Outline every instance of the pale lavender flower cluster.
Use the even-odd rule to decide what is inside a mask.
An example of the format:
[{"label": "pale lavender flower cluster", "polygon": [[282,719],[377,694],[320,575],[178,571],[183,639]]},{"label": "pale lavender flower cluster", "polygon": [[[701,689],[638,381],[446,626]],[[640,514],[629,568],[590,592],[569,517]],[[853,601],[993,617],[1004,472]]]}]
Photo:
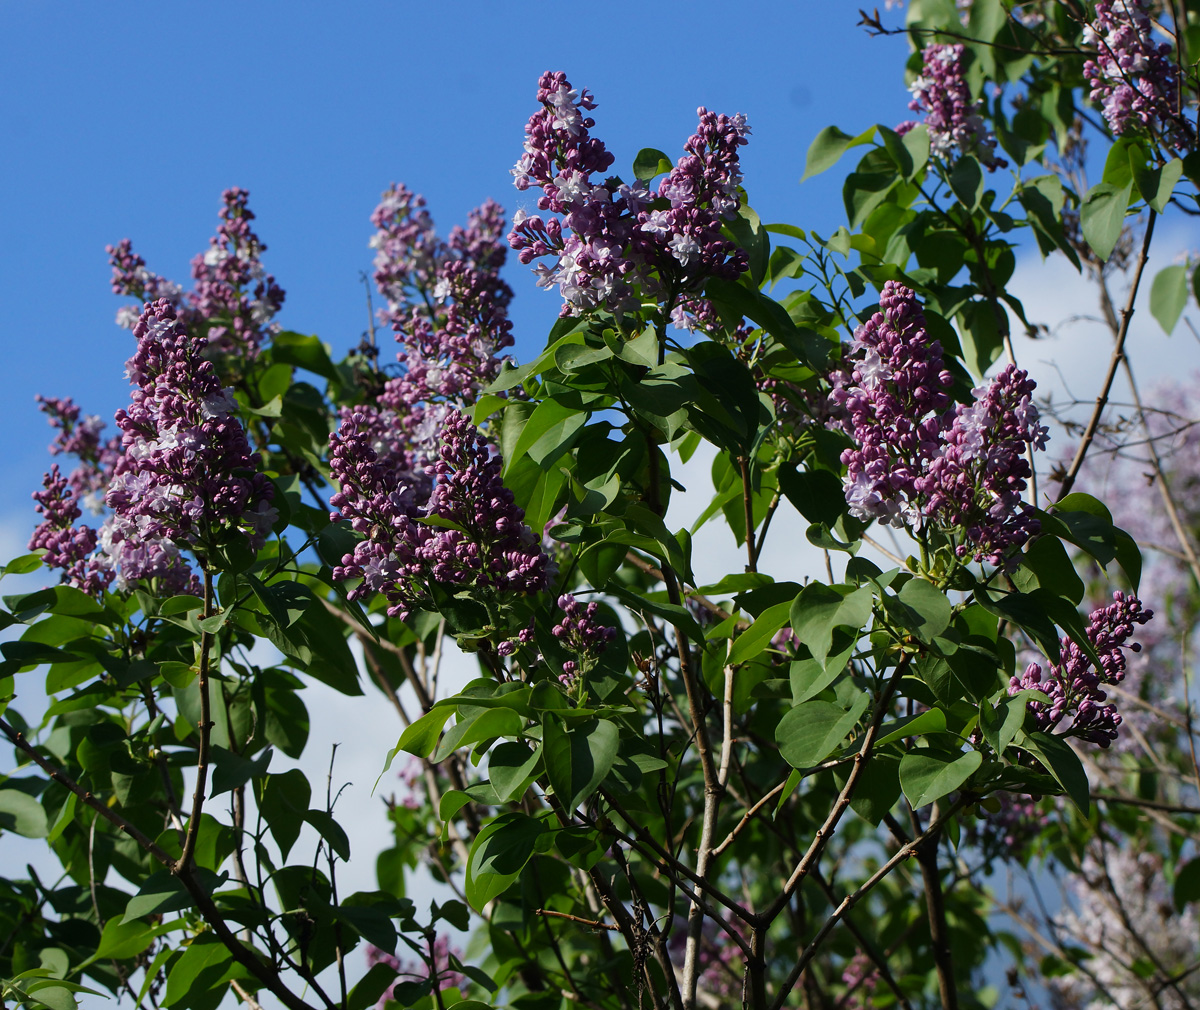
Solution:
[{"label": "pale lavender flower cluster", "polygon": [[62,581],[90,594],[100,594],[112,581],[112,571],[93,561],[98,541],[96,531],[85,525],[76,526],[75,521],[81,517],[77,493],[61,475],[55,463],[44,478],[42,491],[35,491],[36,511],[44,517],[34,531],[28,546],[31,551],[44,550],[43,563],[48,567],[63,570]]},{"label": "pale lavender flower cluster", "polygon": [[1091,87],[1090,99],[1101,102],[1104,118],[1115,136],[1132,129],[1145,126],[1175,148],[1187,149],[1194,145],[1195,135],[1192,127],[1179,112],[1179,70],[1172,60],[1170,44],[1153,42],[1150,37],[1152,27],[1149,0],[1097,0],[1094,19],[1085,29],[1084,42],[1096,47],[1096,56],[1084,63],[1084,74]]},{"label": "pale lavender flower cluster", "polygon": [[429,962],[422,960],[403,960],[371,944],[366,947],[366,959],[369,967],[379,964],[385,964],[396,972],[397,980],[385,990],[377,1005],[382,1008],[392,1000],[394,987],[398,981],[422,981],[432,978],[436,989],[441,990],[452,988],[464,990],[468,983],[466,976],[452,968],[450,962],[451,953],[461,960],[461,952],[452,948],[445,937],[439,935],[434,939],[432,950],[433,971],[431,973]]},{"label": "pale lavender flower cluster", "polygon": [[1071,720],[1063,735],[1078,737],[1106,748],[1115,740],[1122,720],[1114,705],[1108,703],[1103,686],[1119,684],[1124,678],[1127,665],[1125,649],[1137,653],[1142,648],[1138,642],[1129,642],[1136,626],[1145,625],[1154,616],[1135,595],[1116,591],[1111,604],[1094,609],[1085,632],[1101,663],[1097,670],[1076,642],[1067,636],[1061,639],[1061,663],[1048,663],[1048,672],[1038,663],[1030,663],[1022,675],[1010,678],[1009,695],[1028,689],[1039,690],[1049,698],[1048,702],[1030,701],[1026,708],[1040,730],[1051,732],[1067,717]]},{"label": "pale lavender flower cluster", "polygon": [[348,594],[356,600],[381,591],[389,602],[388,615],[403,618],[416,606],[429,600],[429,583],[518,595],[534,593],[546,588],[549,561],[500,477],[501,462],[491,445],[463,413],[447,408],[440,422],[440,446],[435,459],[424,468],[433,485],[425,503],[400,476],[399,456],[381,458],[375,448],[370,415],[359,408],[345,418],[331,438],[330,468],[341,489],[331,497],[332,521],[347,520],[356,531],[367,535],[332,573],[336,579],[360,578],[362,582]]},{"label": "pale lavender flower cluster", "polygon": [[[186,296],[180,286],[149,271],[142,257],[134,253],[129,239],[106,247],[113,270],[112,284],[114,293],[136,297],[140,302],[155,302],[165,299],[175,310],[182,324],[199,339],[205,340],[216,349],[248,359],[256,358],[267,339],[278,327],[272,321],[282,306],[286,294],[261,264],[261,254],[267,249],[249,225],[255,216],[248,206],[248,191],[237,186],[223,192],[220,222],[207,250],[194,258],[190,268],[196,287]],[[140,309],[127,305],[117,312],[117,324],[132,329],[140,315]]]},{"label": "pale lavender flower cluster", "polygon": [[880,981],[878,969],[873,963],[868,955],[860,951],[853,956],[844,966],[841,978],[843,983],[847,988],[847,994],[839,1005],[846,1010],[862,1010],[871,1005],[871,998]]},{"label": "pale lavender flower cluster", "polygon": [[585,114],[597,107],[589,91],[576,91],[562,72],[545,72],[538,81],[537,99],[543,106],[526,124],[525,152],[513,170],[517,189],[540,188],[537,208],[562,218],[517,213],[509,240],[523,264],[547,256],[555,262],[536,267],[540,287],[557,286],[564,300],[562,315],[577,314],[601,305],[614,309],[636,309],[643,298],[693,290],[708,276],[735,278],[747,268],[746,252],[721,236],[721,222],[735,217],[740,204],[738,189],[741,179],[739,150],[750,131],[743,115],[728,117],[700,108],[697,132],[684,144],[685,154],[653,193],[640,181],[633,185],[592,178],[610,169],[614,159],[602,141],[590,135],[595,120]]},{"label": "pale lavender flower cluster", "polygon": [[44,397],[39,394],[36,399],[51,425],[59,432],[48,448],[52,455],[74,455],[80,462],[67,478],[73,493],[95,512],[99,512],[102,504],[103,494],[121,452],[119,435],[104,441],[100,437],[105,424],[96,414],[80,418],[80,408],[69,398]]},{"label": "pale lavender flower cluster", "polygon": [[[913,98],[909,104],[910,109],[924,114],[924,122],[929,131],[931,155],[948,161],[959,155],[973,154],[989,170],[1006,167],[1007,162],[996,155],[996,139],[987,128],[981,113],[981,102],[973,101],[964,74],[963,61],[966,48],[961,44],[932,44],[923,51],[923,70],[910,87]],[[916,125],[911,121],[900,124],[897,129],[902,135]]]},{"label": "pale lavender flower cluster", "polygon": [[456,226],[445,243],[438,238],[422,198],[401,185],[394,185],[385,192],[371,219],[377,230],[370,243],[376,250],[374,279],[388,306],[380,315],[392,325],[401,348],[397,358],[403,366],[402,374],[389,380],[382,401],[396,411],[438,398],[467,402],[497,374],[501,363],[500,352],[514,344],[507,312],[513,294],[499,274],[508,253],[504,243],[505,211],[490,199],[470,214],[466,228]]},{"label": "pale lavender flower cluster", "polygon": [[551,633],[567,648],[576,654],[578,660],[565,661],[560,679],[566,685],[573,684],[581,671],[581,664],[585,667],[603,652],[616,635],[617,628],[603,625],[595,618],[599,605],[593,601],[584,606],[569,592],[558,597],[557,604],[563,615]]},{"label": "pale lavender flower cluster", "polygon": [[211,547],[231,531],[240,531],[254,548],[261,545],[278,515],[271,502],[275,488],[258,469],[258,458],[248,444],[244,429],[232,412],[235,404],[228,391],[221,388],[212,363],[199,355],[199,344],[180,323],[175,310],[165,298],[146,306],[134,330],[139,344],[125,371],[135,387],[127,410],[117,411],[116,421],[123,434],[123,450],[105,499],[114,512],[112,541],[147,544],[166,540],[177,547]]},{"label": "pale lavender flower cluster", "polygon": [[[1080,873],[1069,875],[1073,900],[1055,917],[1056,928],[1074,944],[1089,950],[1085,972],[1075,972],[1049,980],[1057,998],[1072,1006],[1087,1006],[1091,1010],[1114,1010],[1150,1003],[1165,1010],[1184,1010],[1200,1003],[1200,975],[1194,969],[1200,957],[1200,920],[1194,903],[1176,912],[1162,855],[1094,841],[1082,862]],[[1147,979],[1137,968],[1150,950],[1164,978],[1175,980],[1172,985],[1162,985],[1156,977]],[[1147,992],[1154,992],[1153,1000],[1147,999]]]},{"label": "pale lavender flower cluster", "polygon": [[999,807],[993,811],[985,807],[983,817],[972,825],[969,834],[973,842],[993,851],[999,849],[1007,856],[1019,855],[1031,841],[1050,821],[1050,816],[1042,811],[1040,798],[1000,790],[987,798]]},{"label": "pale lavender flower cluster", "polygon": [[1000,564],[1039,530],[1030,508],[1020,500],[1030,474],[1025,447],[1044,448],[1046,435],[1030,396],[1035,385],[1024,372],[1010,366],[987,386],[975,389],[973,403],[950,408],[951,375],[945,367],[940,342],[929,339],[925,319],[913,291],[895,282],[886,282],[880,297],[880,310],[856,330],[847,368],[831,375],[830,407],[841,415],[837,423],[855,440],[857,448],[844,450],[846,500],[854,517],[897,527],[917,527],[928,520],[945,530],[962,530],[956,553]]}]

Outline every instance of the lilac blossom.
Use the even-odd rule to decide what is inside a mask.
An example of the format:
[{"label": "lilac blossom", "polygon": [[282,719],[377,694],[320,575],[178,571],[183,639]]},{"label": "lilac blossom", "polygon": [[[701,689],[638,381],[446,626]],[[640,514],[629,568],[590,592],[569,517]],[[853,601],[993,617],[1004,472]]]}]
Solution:
[{"label": "lilac blossom", "polygon": [[165,298],[146,306],[134,331],[139,343],[125,370],[134,387],[129,408],[116,412],[123,450],[105,499],[114,512],[111,542],[147,544],[167,540],[177,548],[207,549],[236,531],[257,549],[271,529],[277,514],[271,503],[274,487],[258,469],[258,458],[247,442],[245,431],[232,412],[235,404],[228,390],[221,389],[211,362],[200,357],[199,344],[181,324],[174,308]]},{"label": "lilac blossom", "polygon": [[[913,97],[909,104],[909,109],[925,114],[924,122],[929,131],[931,155],[948,161],[960,155],[974,154],[982,164],[990,170],[1006,167],[1007,162],[996,155],[996,139],[987,128],[982,115],[982,102],[973,101],[964,74],[965,47],[961,44],[932,44],[923,51],[923,65],[921,73],[909,87]],[[915,124],[906,121],[897,127],[897,132],[906,133]]]},{"label": "lilac blossom", "polygon": [[403,618],[415,607],[428,603],[430,582],[454,588],[473,588],[490,594],[532,594],[546,588],[548,561],[535,534],[524,524],[524,514],[500,479],[501,460],[491,445],[462,412],[447,408],[441,420],[439,451],[423,469],[433,483],[427,501],[420,502],[409,486],[396,480],[397,457],[382,459],[374,447],[370,413],[359,409],[345,417],[331,439],[330,467],[341,489],[331,497],[332,521],[349,521],[352,528],[366,536],[332,573],[336,579],[359,578],[363,581],[348,594],[354,600],[381,591],[389,602],[388,615]]},{"label": "lilac blossom", "polygon": [[989,384],[973,390],[973,402],[951,406],[947,391],[953,380],[945,366],[940,342],[929,339],[923,314],[913,292],[900,284],[887,281],[880,297],[880,310],[856,330],[846,368],[831,375],[830,407],[840,412],[840,425],[858,445],[841,453],[846,467],[845,492],[852,516],[897,527],[931,524],[956,539],[956,554],[1000,565],[1040,530],[1031,507],[1021,500],[1030,472],[1025,449],[1044,449],[1047,434],[1031,398],[1035,385],[1024,372],[1011,365]]},{"label": "lilac blossom", "polygon": [[999,565],[1041,529],[1031,507],[1021,500],[1031,473],[1025,448],[1044,450],[1049,429],[1040,424],[1038,412],[1031,399],[1036,384],[1023,371],[1010,364],[988,386],[975,388],[971,405],[957,404],[953,420],[943,435],[942,451],[929,463],[927,474],[915,482],[916,489],[925,496],[924,513],[940,526],[965,529],[966,542],[958,546],[960,557],[972,552],[975,558]]},{"label": "lilac blossom", "polygon": [[52,455],[73,455],[80,461],[68,478],[73,493],[94,512],[101,511],[103,495],[120,454],[120,439],[117,435],[104,442],[100,437],[105,424],[96,414],[80,418],[80,408],[69,398],[49,398],[38,395],[36,399],[49,422],[59,432],[48,449]]},{"label": "lilac blossom", "polygon": [[738,190],[741,180],[739,151],[750,131],[743,115],[729,117],[698,108],[699,126],[684,146],[685,154],[652,193],[641,180],[631,185],[600,177],[615,160],[602,141],[589,133],[596,122],[586,114],[597,106],[588,90],[576,91],[562,72],[546,72],[538,81],[537,99],[543,107],[526,124],[525,152],[512,171],[518,190],[541,189],[536,209],[558,217],[516,213],[509,241],[523,264],[545,257],[555,262],[536,267],[539,286],[557,287],[564,300],[562,315],[578,314],[601,306],[616,310],[637,310],[643,298],[694,290],[710,275],[733,279],[746,269],[747,253],[721,236],[721,222],[735,217],[740,206]]},{"label": "lilac blossom", "polygon": [[[1070,903],[1055,919],[1058,930],[1091,952],[1085,962],[1087,970],[1049,979],[1056,996],[1092,1010],[1112,1010],[1151,1004],[1166,1010],[1179,1010],[1200,1003],[1200,975],[1193,970],[1200,956],[1200,924],[1194,904],[1176,913],[1162,855],[1094,841],[1082,861],[1081,872],[1070,876]],[[1148,951],[1152,951],[1164,977],[1177,980],[1173,985],[1161,985],[1158,974],[1148,979],[1136,970]]]},{"label": "lilac blossom", "polygon": [[1085,29],[1084,42],[1096,48],[1095,57],[1084,64],[1083,72],[1091,87],[1090,98],[1101,103],[1104,117],[1113,134],[1118,136],[1132,129],[1147,128],[1175,149],[1191,149],[1195,140],[1194,128],[1179,111],[1179,69],[1171,58],[1172,47],[1166,43],[1155,43],[1150,37],[1152,25],[1149,0],[1097,0],[1094,19]]},{"label": "lilac blossom", "polygon": [[427,960],[401,959],[371,944],[366,947],[366,957],[369,968],[381,963],[396,971],[397,979],[385,991],[377,1003],[382,1009],[393,997],[393,991],[396,984],[405,981],[423,981],[431,978],[439,991],[451,988],[462,990],[467,987],[468,981],[465,975],[451,967],[451,955],[460,960],[461,952],[452,948],[445,937],[439,935],[433,941],[430,956],[433,963],[432,968]]},{"label": "lilac blossom", "polygon": [[880,295],[880,310],[856,330],[849,352],[852,358],[846,369],[832,375],[831,407],[842,412],[841,425],[859,446],[842,452],[842,462],[847,465],[845,489],[852,516],[897,527],[918,525],[921,515],[917,482],[942,449],[942,416],[950,402],[947,391],[953,379],[944,366],[941,342],[929,339],[923,314],[912,290],[889,280]]},{"label": "lilac blossom", "polygon": [[397,356],[404,372],[388,381],[383,403],[395,410],[440,398],[467,403],[498,373],[502,359],[499,354],[514,343],[507,311],[513,294],[499,274],[508,253],[503,238],[506,218],[502,207],[490,200],[470,213],[466,227],[454,227],[445,243],[437,237],[423,199],[400,184],[386,190],[371,219],[377,230],[370,243],[376,250],[374,279],[388,306],[380,315],[392,325],[401,348]]},{"label": "lilac blossom", "polygon": [[[224,191],[217,230],[207,250],[192,259],[191,271],[195,284],[193,291],[185,294],[180,286],[149,271],[142,257],[134,253],[129,239],[106,247],[113,270],[113,293],[135,297],[140,302],[155,302],[165,299],[174,309],[180,321],[198,341],[210,343],[214,349],[249,360],[255,358],[278,325],[271,322],[282,306],[286,294],[261,264],[261,255],[267,248],[250,226],[255,216],[248,206],[248,191],[237,186]],[[117,312],[117,324],[132,329],[140,317],[140,309],[126,305]]]},{"label": "lilac blossom", "polygon": [[617,628],[603,625],[595,618],[599,605],[593,601],[584,606],[569,592],[558,597],[557,604],[563,615],[551,632],[566,648],[575,653],[577,659],[564,662],[560,680],[568,686],[574,683],[580,674],[588,669],[616,636]]},{"label": "lilac blossom", "polygon": [[863,1010],[871,1004],[871,997],[880,982],[879,972],[868,955],[860,951],[855,954],[845,965],[842,972],[841,980],[847,988],[847,994],[840,1004],[845,1010]]},{"label": "lilac blossom", "polygon": [[1059,663],[1049,663],[1045,671],[1040,663],[1030,663],[1023,674],[1010,678],[1009,695],[1028,689],[1041,691],[1049,701],[1028,701],[1027,709],[1039,730],[1053,732],[1067,717],[1071,721],[1062,735],[1078,737],[1105,748],[1116,739],[1121,716],[1107,699],[1103,686],[1120,684],[1127,670],[1125,650],[1140,652],[1141,644],[1129,641],[1136,626],[1145,625],[1154,616],[1135,595],[1116,591],[1111,604],[1096,608],[1090,616],[1086,631],[1088,640],[1100,661],[1099,669],[1092,663],[1078,643],[1069,637],[1061,638],[1061,658]]},{"label": "lilac blossom", "polygon": [[58,465],[54,464],[44,478],[42,491],[35,491],[36,510],[44,519],[35,529],[28,546],[31,551],[44,550],[43,563],[50,568],[63,570],[62,581],[90,594],[98,594],[108,587],[113,573],[96,560],[97,532],[86,525],[74,525],[81,515],[77,492],[70,487],[67,479],[62,477]]}]

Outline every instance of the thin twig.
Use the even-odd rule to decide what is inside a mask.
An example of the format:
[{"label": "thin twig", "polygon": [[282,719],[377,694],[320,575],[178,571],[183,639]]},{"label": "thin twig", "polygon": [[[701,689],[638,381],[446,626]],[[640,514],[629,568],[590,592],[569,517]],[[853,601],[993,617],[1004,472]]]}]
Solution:
[{"label": "thin twig", "polygon": [[1124,346],[1134,312],[1134,304],[1148,257],[1157,214],[1151,209],[1126,303],[1122,311],[1119,330],[1104,382],[1075,455],[1060,485],[1059,500],[1069,494],[1077,478],[1100,423],[1118,369],[1124,357]]}]

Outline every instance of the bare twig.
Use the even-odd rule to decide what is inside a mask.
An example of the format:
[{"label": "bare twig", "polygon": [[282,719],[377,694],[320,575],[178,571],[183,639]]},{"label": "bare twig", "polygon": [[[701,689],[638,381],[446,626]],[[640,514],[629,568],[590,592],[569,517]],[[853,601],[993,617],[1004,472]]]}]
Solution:
[{"label": "bare twig", "polygon": [[1148,257],[1157,214],[1151,209],[1126,303],[1121,314],[1120,324],[1106,376],[1078,448],[1060,486],[1059,500],[1069,494],[1077,478],[1100,423],[1118,369],[1124,357],[1124,346],[1134,312],[1134,304]]}]

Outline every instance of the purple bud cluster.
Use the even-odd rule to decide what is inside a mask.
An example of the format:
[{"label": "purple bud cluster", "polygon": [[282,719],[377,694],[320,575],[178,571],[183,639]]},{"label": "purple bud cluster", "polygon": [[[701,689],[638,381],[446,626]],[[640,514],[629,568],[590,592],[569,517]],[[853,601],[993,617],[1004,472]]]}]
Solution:
[{"label": "purple bud cluster", "polygon": [[123,455],[118,462],[105,499],[114,512],[112,538],[116,543],[168,541],[176,547],[202,547],[213,543],[227,530],[240,530],[254,547],[261,545],[278,515],[271,505],[274,487],[258,469],[258,458],[247,442],[245,431],[232,412],[235,404],[229,392],[220,387],[212,363],[200,357],[199,344],[180,323],[175,310],[165,298],[146,306],[134,330],[139,344],[125,371],[135,387],[127,410],[117,411],[116,422],[122,433]]},{"label": "purple bud cluster", "polygon": [[614,309],[636,309],[644,297],[658,298],[670,290],[689,292],[711,276],[735,278],[747,268],[747,253],[721,236],[722,221],[735,217],[740,205],[738,187],[742,181],[739,151],[750,131],[743,115],[729,117],[698,108],[699,126],[684,146],[685,154],[652,192],[640,181],[632,185],[592,178],[610,169],[614,159],[602,141],[589,133],[596,122],[586,114],[597,107],[589,91],[576,91],[562,72],[545,72],[538,81],[537,99],[543,107],[526,124],[524,154],[512,171],[518,190],[541,189],[537,209],[562,218],[516,213],[509,241],[525,265],[545,256],[554,259],[553,265],[542,263],[535,269],[540,287],[557,286],[564,300],[562,315],[577,314],[601,305]]},{"label": "purple bud cluster", "polygon": [[270,333],[277,328],[270,323],[282,306],[286,293],[263,268],[260,257],[266,248],[249,224],[256,217],[247,205],[248,191],[238,186],[223,191],[219,224],[207,250],[192,259],[191,270],[196,290],[188,297],[193,312],[208,324],[206,335],[209,343],[219,350],[238,354],[248,359],[256,358]]},{"label": "purple bud cluster", "polygon": [[[186,296],[180,286],[148,270],[142,257],[134,253],[129,238],[106,248],[113,271],[113,293],[135,297],[140,302],[155,302],[165,299],[175,310],[182,324],[199,339],[204,339],[216,349],[248,359],[256,357],[271,333],[279,328],[272,320],[282,306],[286,293],[263,268],[260,255],[267,249],[249,225],[255,216],[248,206],[248,191],[237,186],[223,192],[218,228],[207,250],[193,258],[190,270],[196,286]],[[117,312],[117,324],[132,329],[140,317],[140,308],[125,305]]]},{"label": "purple bud cluster", "polygon": [[563,615],[558,624],[553,627],[552,633],[562,644],[575,653],[579,661],[571,660],[564,662],[560,680],[568,686],[573,683],[581,671],[581,664],[585,667],[603,652],[617,634],[617,628],[600,624],[596,617],[598,606],[594,601],[584,606],[569,592],[558,597],[557,604]]},{"label": "purple bud cluster", "polygon": [[1014,695],[1025,689],[1039,690],[1048,697],[1049,702],[1029,701],[1027,708],[1040,730],[1053,731],[1068,716],[1071,721],[1063,735],[1078,737],[1106,748],[1117,738],[1117,730],[1122,720],[1114,705],[1108,703],[1102,686],[1118,684],[1124,679],[1127,665],[1125,649],[1137,653],[1142,646],[1129,640],[1137,626],[1144,625],[1154,616],[1135,595],[1116,591],[1111,604],[1095,609],[1090,616],[1086,631],[1088,640],[1100,660],[1100,668],[1096,668],[1076,642],[1067,636],[1061,640],[1061,663],[1048,663],[1048,672],[1038,663],[1030,663],[1021,676],[1012,676],[1008,694]]},{"label": "purple bud cluster", "polygon": [[[183,291],[179,285],[148,270],[144,258],[133,252],[130,239],[125,238],[116,245],[106,245],[106,250],[112,270],[112,289],[114,294],[133,297],[140,303],[166,298],[177,309],[182,307]],[[118,310],[116,323],[124,328],[132,330],[140,314],[138,307],[128,305]]]},{"label": "purple bud cluster", "polygon": [[1149,0],[1097,0],[1094,19],[1085,29],[1084,42],[1096,48],[1095,57],[1084,64],[1084,74],[1091,87],[1090,99],[1101,102],[1104,117],[1113,134],[1118,136],[1131,129],[1147,128],[1176,149],[1188,149],[1195,144],[1195,131],[1179,109],[1179,70],[1171,58],[1171,45],[1154,42],[1149,38],[1152,29]]},{"label": "purple bud cluster", "polygon": [[372,416],[360,407],[347,415],[331,438],[330,468],[341,489],[331,497],[332,521],[348,521],[356,531],[367,535],[332,573],[336,579],[360,578],[362,582],[348,594],[356,600],[381,591],[389,602],[388,615],[403,618],[415,607],[429,599],[429,583],[520,595],[538,592],[547,585],[548,559],[500,477],[501,460],[490,444],[463,413],[447,408],[440,422],[440,445],[436,457],[423,468],[433,485],[426,501],[403,479],[407,456],[376,451]]},{"label": "purple bud cluster", "polygon": [[95,512],[100,511],[103,490],[107,487],[114,467],[120,456],[120,439],[118,435],[104,442],[100,437],[105,424],[97,415],[89,415],[81,419],[79,407],[69,398],[45,397],[38,395],[36,399],[52,427],[58,430],[58,434],[48,448],[52,455],[74,455],[80,462],[67,478],[73,493]]},{"label": "purple bud cluster", "polygon": [[1050,821],[1050,816],[1041,811],[1041,799],[1000,790],[988,798],[999,803],[999,809],[993,812],[985,809],[981,830],[978,826],[971,833],[974,841],[986,847],[999,848],[1010,854],[1016,854],[1025,849],[1031,841]]},{"label": "purple bud cluster", "polygon": [[44,550],[43,563],[48,567],[63,570],[63,581],[90,594],[100,594],[112,581],[112,571],[94,560],[98,540],[96,531],[85,525],[76,526],[75,521],[81,517],[77,494],[62,475],[56,463],[44,477],[43,491],[35,491],[36,511],[44,517],[36,528],[29,543],[30,551]]},{"label": "purple bud cluster", "polygon": [[466,403],[497,374],[501,363],[500,352],[514,344],[507,312],[513,292],[498,274],[508,254],[504,243],[505,215],[501,206],[490,200],[470,213],[466,228],[455,227],[445,243],[437,237],[422,198],[399,184],[385,192],[371,219],[377,230],[370,243],[376,250],[374,278],[388,305],[380,315],[392,325],[401,348],[397,358],[404,367],[403,374],[390,380],[381,400],[396,410],[442,398]]},{"label": "purple bud cluster", "polygon": [[845,492],[852,516],[897,527],[916,527],[928,520],[945,530],[961,530],[957,553],[999,564],[1039,529],[1031,509],[1020,500],[1030,473],[1025,447],[1044,448],[1047,432],[1030,397],[1035,385],[1022,370],[1009,366],[987,386],[974,389],[974,401],[951,408],[947,390],[952,384],[939,341],[929,339],[926,322],[913,291],[897,283],[887,281],[880,297],[880,310],[856,330],[847,368],[831,375],[830,407],[841,415],[837,422],[858,445],[842,452],[846,467]]},{"label": "purple bud cluster", "polygon": [[[923,70],[910,87],[913,98],[909,104],[909,109],[925,114],[924,122],[929,131],[931,155],[948,161],[959,155],[973,154],[989,170],[1006,167],[1007,162],[996,155],[996,139],[986,127],[981,112],[981,102],[973,101],[964,74],[963,64],[965,48],[962,44],[932,44],[923,51]],[[903,134],[916,125],[910,121],[899,125],[896,130]]]}]

